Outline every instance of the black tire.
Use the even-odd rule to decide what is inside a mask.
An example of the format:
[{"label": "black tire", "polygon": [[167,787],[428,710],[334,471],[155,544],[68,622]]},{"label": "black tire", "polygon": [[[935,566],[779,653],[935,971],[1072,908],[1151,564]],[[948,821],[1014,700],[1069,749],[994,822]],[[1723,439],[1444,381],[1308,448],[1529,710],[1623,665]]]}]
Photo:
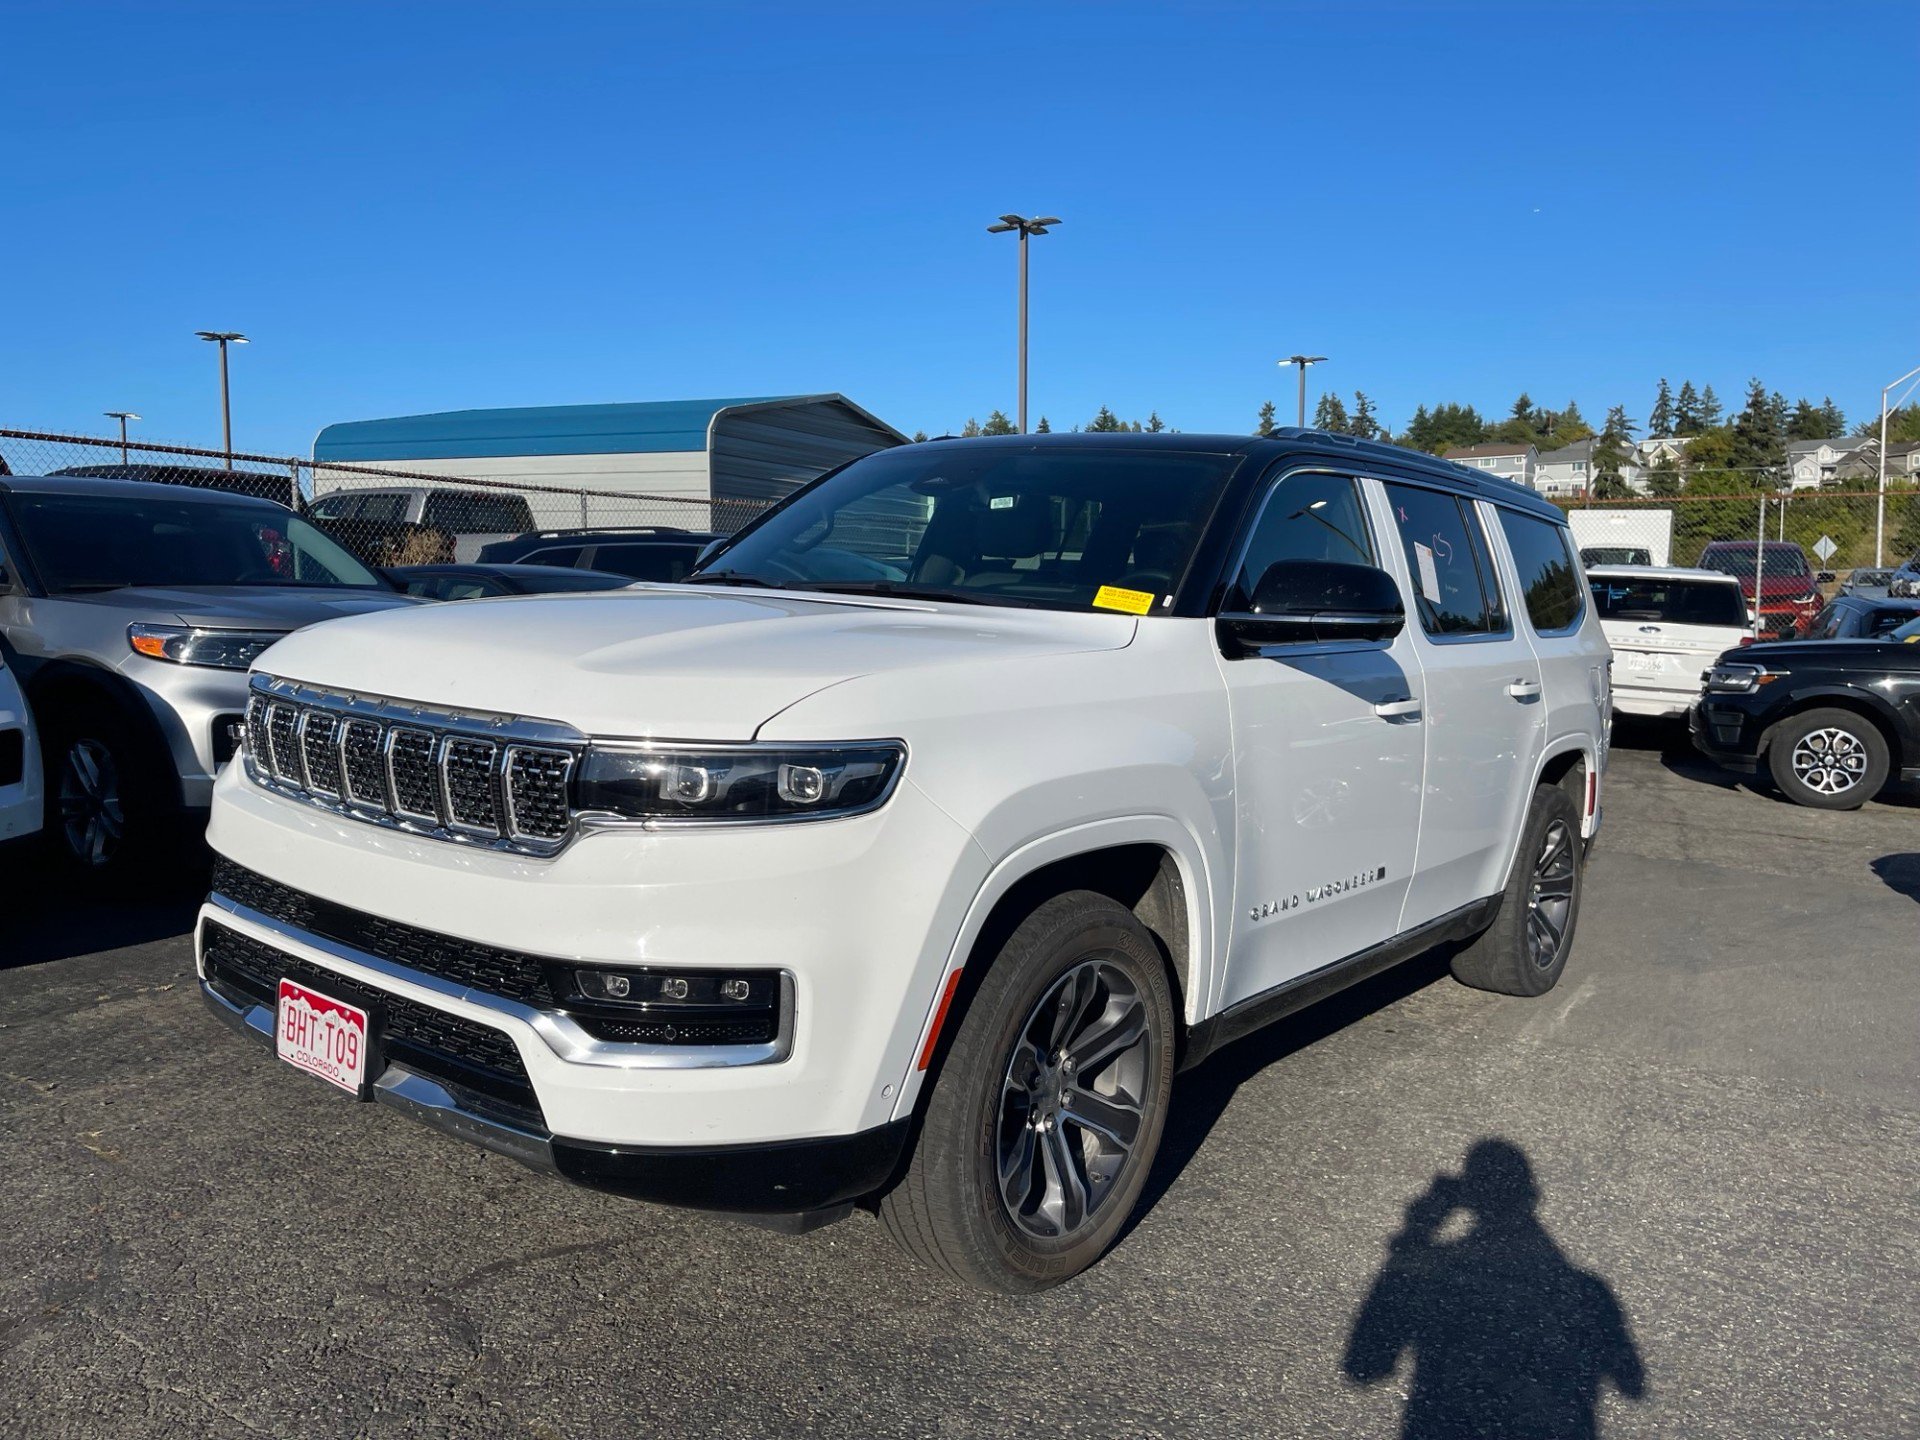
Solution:
[{"label": "black tire", "polygon": [[1776,785],[1786,797],[1798,805],[1831,810],[1856,810],[1884,788],[1891,766],[1889,747],[1877,726],[1858,712],[1828,706],[1790,716],[1773,729],[1768,747],[1768,765]]},{"label": "black tire", "polygon": [[42,748],[45,783],[45,844],[56,860],[73,871],[103,877],[122,873],[153,852],[161,832],[161,809],[154,795],[154,764],[167,762],[151,756],[152,746],[140,744],[128,719],[107,702],[56,709],[44,727]]},{"label": "black tire", "polygon": [[[987,965],[927,1100],[921,1132],[906,1174],[880,1202],[879,1217],[905,1253],[974,1286],[1008,1293],[1031,1293],[1063,1282],[1092,1265],[1116,1239],[1138,1200],[1163,1133],[1176,1057],[1176,1010],[1166,964],[1154,937],[1125,907],[1095,892],[1075,891],[1045,901],[1022,922]],[[1066,1036],[1050,1057],[1028,1039],[1044,1034],[1049,1045]],[[1075,1068],[1070,1051],[1100,1056]],[[1017,1210],[1005,1192],[1021,1196]]]},{"label": "black tire", "polygon": [[1535,997],[1552,989],[1563,973],[1575,932],[1583,888],[1584,864],[1580,809],[1566,790],[1554,784],[1537,787],[1497,918],[1490,927],[1451,958],[1453,977],[1468,986],[1501,994]]}]

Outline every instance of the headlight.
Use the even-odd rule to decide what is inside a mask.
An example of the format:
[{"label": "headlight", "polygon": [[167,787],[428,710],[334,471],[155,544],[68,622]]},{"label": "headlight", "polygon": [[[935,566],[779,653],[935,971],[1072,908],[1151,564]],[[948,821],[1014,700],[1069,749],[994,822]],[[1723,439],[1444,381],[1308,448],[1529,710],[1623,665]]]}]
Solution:
[{"label": "headlight", "polygon": [[190,627],[134,624],[128,627],[129,644],[135,652],[147,657],[185,665],[244,670],[267,648],[285,636],[283,632],[203,629]]},{"label": "headlight", "polygon": [[727,823],[842,817],[872,811],[886,801],[903,767],[906,749],[897,742],[863,742],[840,745],[793,745],[592,747],[581,761],[577,777],[576,807],[586,818],[596,814],[641,821]]},{"label": "headlight", "polygon": [[1762,686],[1781,678],[1787,672],[1774,672],[1754,664],[1729,663],[1715,665],[1705,674],[1706,693],[1735,694],[1752,693]]}]

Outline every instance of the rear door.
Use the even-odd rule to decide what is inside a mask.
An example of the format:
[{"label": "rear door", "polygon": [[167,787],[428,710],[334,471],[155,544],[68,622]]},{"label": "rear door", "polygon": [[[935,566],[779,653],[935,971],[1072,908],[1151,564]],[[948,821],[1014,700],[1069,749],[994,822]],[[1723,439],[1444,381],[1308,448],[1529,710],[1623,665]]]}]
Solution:
[{"label": "rear door", "polygon": [[1615,576],[1594,578],[1591,583],[1602,626],[1614,654],[1612,677],[1616,693],[1623,701],[1669,704],[1674,711],[1687,708],[1700,691],[1702,674],[1720,654],[1750,638],[1745,623],[1745,600],[1737,584],[1703,579]]},{"label": "rear door", "polygon": [[1547,727],[1541,662],[1519,633],[1495,568],[1482,505],[1441,488],[1396,480],[1383,485],[1399,560],[1415,603],[1409,622],[1425,684],[1426,787],[1417,856],[1400,928],[1410,929],[1500,890]]}]

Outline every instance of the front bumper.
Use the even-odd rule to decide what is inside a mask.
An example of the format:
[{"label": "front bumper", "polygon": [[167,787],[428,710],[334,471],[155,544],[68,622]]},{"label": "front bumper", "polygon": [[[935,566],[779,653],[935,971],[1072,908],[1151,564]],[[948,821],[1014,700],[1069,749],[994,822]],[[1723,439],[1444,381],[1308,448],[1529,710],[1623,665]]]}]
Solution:
[{"label": "front bumper", "polygon": [[1754,773],[1758,768],[1764,740],[1764,726],[1753,716],[1737,706],[1716,698],[1701,698],[1688,711],[1690,736],[1695,749],[1722,767],[1741,773]]},{"label": "front bumper", "polygon": [[[453,1086],[390,1061],[372,1087],[372,1099],[437,1130],[529,1166],[587,1186],[650,1202],[751,1215],[801,1215],[833,1209],[882,1189],[897,1168],[908,1138],[909,1121],[892,1122],[858,1134],[765,1144],[709,1147],[649,1147],[600,1145],[556,1136],[537,1124],[517,1123]],[[266,1005],[237,1001],[203,979],[202,993],[211,1010],[233,1029],[272,1051],[276,1017]]]}]

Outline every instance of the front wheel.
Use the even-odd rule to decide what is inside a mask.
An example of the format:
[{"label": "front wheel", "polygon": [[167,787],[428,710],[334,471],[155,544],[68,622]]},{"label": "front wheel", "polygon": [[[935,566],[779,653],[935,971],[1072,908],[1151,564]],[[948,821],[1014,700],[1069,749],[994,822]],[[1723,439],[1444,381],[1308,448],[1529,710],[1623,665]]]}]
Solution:
[{"label": "front wheel", "polygon": [[1028,915],[988,965],[927,1103],[922,1131],[906,1175],[881,1201],[880,1216],[896,1243],[916,1259],[983,1288],[1023,1294],[1056,1285],[1092,1265],[1114,1241],[1140,1196],[1164,1129],[1175,1061],[1176,1023],[1171,983],[1158,943],[1128,909],[1103,895],[1081,891],[1054,897]]},{"label": "front wheel", "polygon": [[1787,798],[1803,806],[1836,810],[1855,810],[1880,791],[1890,774],[1890,753],[1885,738],[1873,723],[1851,710],[1824,707],[1790,717],[1775,730],[1768,747],[1769,768],[1777,786]]},{"label": "front wheel", "polygon": [[55,716],[42,745],[49,816],[48,839],[56,855],[69,866],[95,875],[116,872],[149,846],[156,817],[149,796],[151,777],[143,773],[140,754],[123,719],[104,707],[90,707]]}]

